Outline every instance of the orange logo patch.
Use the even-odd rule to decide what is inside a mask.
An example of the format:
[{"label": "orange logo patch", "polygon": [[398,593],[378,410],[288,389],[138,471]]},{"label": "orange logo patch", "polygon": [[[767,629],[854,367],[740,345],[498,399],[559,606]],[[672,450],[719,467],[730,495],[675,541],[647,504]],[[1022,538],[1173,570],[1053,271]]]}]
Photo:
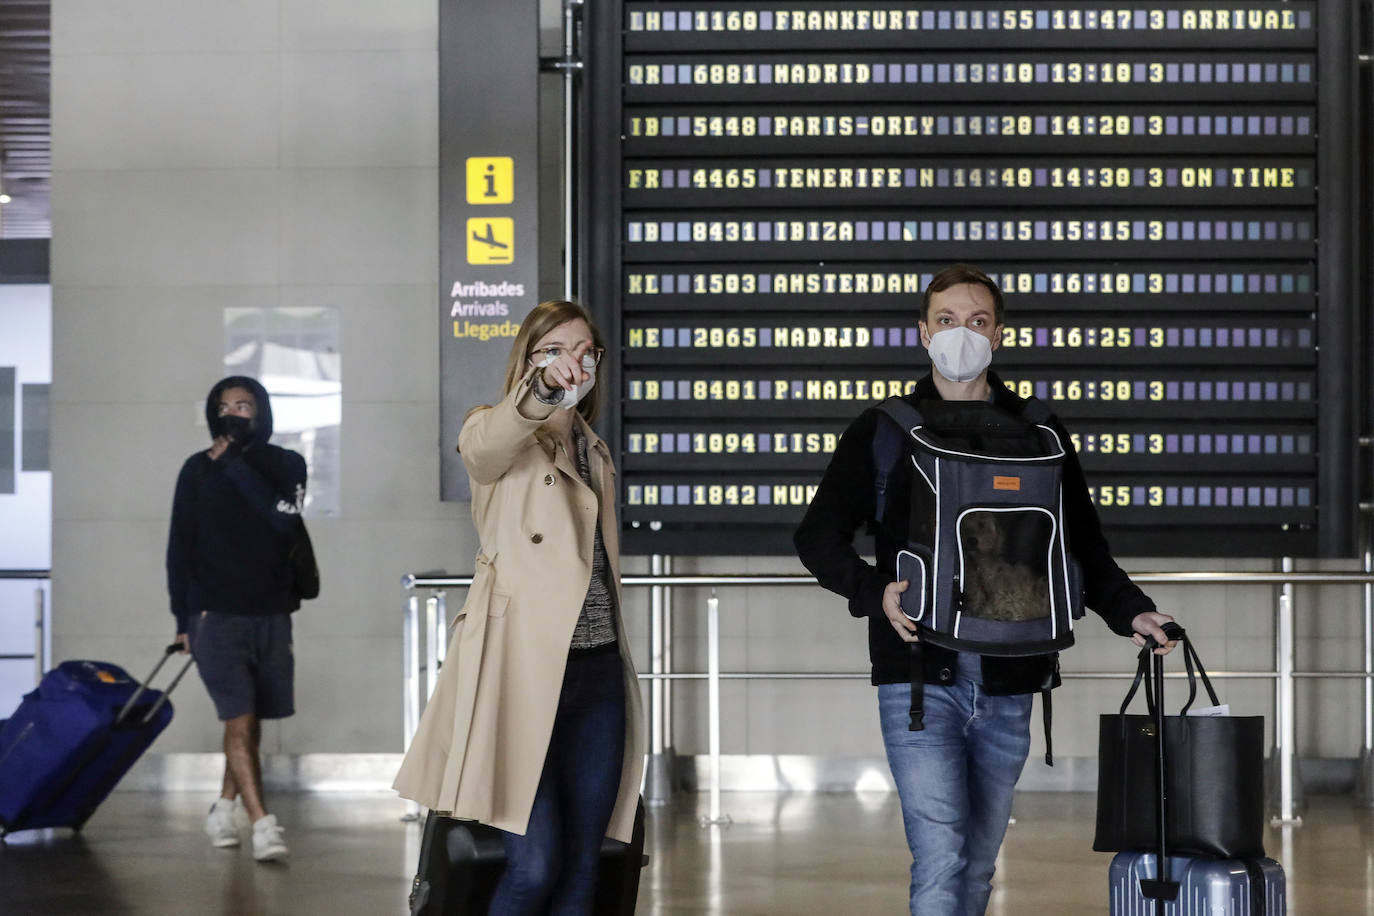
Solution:
[{"label": "orange logo patch", "polygon": [[98,670],[96,674],[97,679],[104,683],[117,683],[117,677],[110,672],[103,670]]},{"label": "orange logo patch", "polygon": [[1020,478],[1008,476],[994,476],[993,481],[994,490],[999,490],[1020,491]]}]

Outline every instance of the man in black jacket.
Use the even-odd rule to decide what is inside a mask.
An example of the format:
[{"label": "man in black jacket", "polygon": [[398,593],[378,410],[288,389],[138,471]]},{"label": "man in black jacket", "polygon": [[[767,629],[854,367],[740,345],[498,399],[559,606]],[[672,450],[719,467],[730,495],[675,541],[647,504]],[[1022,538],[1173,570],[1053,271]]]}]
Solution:
[{"label": "man in black jacket", "polygon": [[[900,597],[910,583],[896,580],[896,554],[905,547],[893,533],[907,530],[911,463],[899,460],[887,485],[883,525],[875,525],[873,438],[880,414],[870,407],[845,431],[793,541],[802,562],[824,587],[846,598],[851,615],[867,619],[872,683],[878,687],[881,724],[890,767],[901,799],[905,831],[911,855],[910,913],[925,916],[975,916],[986,911],[995,861],[1010,815],[1013,790],[1029,750],[1029,723],[1033,693],[1059,685],[1056,655],[1008,658],[965,654],[924,644],[920,672],[913,674],[909,643],[917,642],[916,624],[901,611]],[[929,400],[983,400],[1018,417],[1024,402],[987,369],[1001,338],[1004,311],[1000,290],[984,272],[961,263],[936,274],[926,291],[918,327],[935,368],[904,398],[914,405]],[[1143,645],[1145,634],[1166,645],[1161,625],[1173,619],[1160,613],[1111,557],[1076,454],[1069,447],[1063,470],[1062,496],[1069,548],[1084,572],[1084,601],[1117,633]],[[909,730],[912,676],[925,682],[923,730]],[[854,548],[855,533],[864,525],[874,526],[876,566],[868,564]],[[1071,441],[1061,423],[1053,417],[1049,423],[1065,444]]]},{"label": "man in black jacket", "polygon": [[167,569],[171,607],[183,651],[191,651],[224,728],[225,773],[221,797],[212,807],[205,827],[215,847],[237,847],[239,840],[234,814],[237,797],[252,824],[253,855],[259,862],[280,859],[288,853],[277,818],[265,810],[259,752],[262,719],[283,718],[294,714],[294,667],[290,613],[299,607],[288,556],[304,497],[307,467],[299,453],[268,444],[273,425],[268,392],[254,379],[235,375],[217,382],[206,399],[205,414],[213,439],[211,448],[194,454],[184,463],[176,484],[167,555]]}]

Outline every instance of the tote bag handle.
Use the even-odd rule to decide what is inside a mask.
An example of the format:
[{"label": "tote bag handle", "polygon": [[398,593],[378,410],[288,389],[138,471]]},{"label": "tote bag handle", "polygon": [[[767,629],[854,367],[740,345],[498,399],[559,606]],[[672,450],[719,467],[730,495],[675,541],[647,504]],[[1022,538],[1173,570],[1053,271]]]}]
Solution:
[{"label": "tote bag handle", "polygon": [[[1184,629],[1171,621],[1163,626],[1167,639],[1182,643],[1186,670],[1189,683],[1189,695],[1179,715],[1186,715],[1196,699],[1197,691],[1197,681],[1199,676],[1213,707],[1221,705],[1218,696],[1196,650]],[[1145,646],[1139,651],[1136,675],[1120,707],[1120,714],[1125,715],[1130,704],[1143,682],[1148,713],[1153,715],[1156,707],[1155,691],[1150,674],[1150,665],[1154,650],[1160,646],[1147,636]]]}]

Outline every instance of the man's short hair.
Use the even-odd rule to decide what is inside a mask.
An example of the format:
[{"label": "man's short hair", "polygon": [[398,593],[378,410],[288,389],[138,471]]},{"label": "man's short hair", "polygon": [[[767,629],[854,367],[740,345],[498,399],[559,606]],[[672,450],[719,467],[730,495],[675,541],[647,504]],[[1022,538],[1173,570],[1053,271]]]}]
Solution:
[{"label": "man's short hair", "polygon": [[999,325],[1004,324],[1004,304],[1002,294],[997,284],[990,277],[977,267],[966,263],[957,263],[940,271],[934,276],[924,292],[921,315],[921,320],[928,321],[931,296],[935,293],[941,292],[957,285],[970,284],[982,285],[990,291],[994,301],[995,323]]}]

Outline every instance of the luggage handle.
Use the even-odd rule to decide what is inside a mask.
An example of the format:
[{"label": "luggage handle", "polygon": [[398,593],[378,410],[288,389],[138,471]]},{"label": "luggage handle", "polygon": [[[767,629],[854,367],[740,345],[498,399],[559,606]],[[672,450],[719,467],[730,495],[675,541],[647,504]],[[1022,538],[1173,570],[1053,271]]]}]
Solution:
[{"label": "luggage handle", "polygon": [[[1152,662],[1151,676],[1146,679],[1146,698],[1154,723],[1157,754],[1156,767],[1156,824],[1158,836],[1156,879],[1141,878],[1139,882],[1142,896],[1155,901],[1155,916],[1165,916],[1166,902],[1176,900],[1180,889],[1180,882],[1170,880],[1167,844],[1167,786],[1165,733],[1163,657],[1153,653],[1160,645],[1150,636],[1146,636],[1144,645],[1140,652],[1137,677],[1127,698],[1127,704],[1147,669],[1147,660]],[[1185,659],[1188,659],[1186,631],[1171,621],[1162,627],[1168,640],[1182,640],[1185,645]],[[1192,668],[1189,664],[1190,705],[1196,690]],[[1210,682],[1206,682],[1209,693],[1212,693]]]},{"label": "luggage handle", "polygon": [[[181,651],[183,646],[176,641],[165,648],[161,657],[150,673],[141,683],[122,708],[114,721],[114,727],[120,727],[143,693],[149,689],[152,681],[171,656]],[[139,727],[149,724],[160,709],[169,699],[172,692],[187,672],[194,659],[188,652],[188,658],[161,696],[138,723]]]}]

